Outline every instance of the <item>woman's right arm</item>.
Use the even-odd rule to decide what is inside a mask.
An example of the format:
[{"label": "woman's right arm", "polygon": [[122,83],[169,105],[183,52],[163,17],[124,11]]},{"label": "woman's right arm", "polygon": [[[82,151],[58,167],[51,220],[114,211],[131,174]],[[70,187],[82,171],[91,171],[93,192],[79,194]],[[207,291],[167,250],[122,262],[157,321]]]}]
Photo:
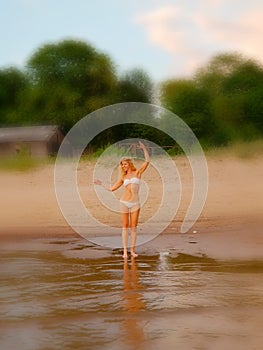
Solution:
[{"label": "woman's right arm", "polygon": [[112,187],[107,187],[106,184],[105,186],[101,180],[95,179],[94,182],[94,184],[102,186],[102,187],[108,191],[112,192],[116,190],[122,186],[123,182],[123,180],[122,179],[116,182]]}]

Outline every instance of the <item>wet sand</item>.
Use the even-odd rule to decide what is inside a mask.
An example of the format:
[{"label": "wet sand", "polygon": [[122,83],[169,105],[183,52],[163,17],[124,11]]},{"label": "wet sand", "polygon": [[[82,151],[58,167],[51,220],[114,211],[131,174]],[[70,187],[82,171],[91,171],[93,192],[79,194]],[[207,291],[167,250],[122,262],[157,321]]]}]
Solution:
[{"label": "wet sand", "polygon": [[[188,350],[192,349],[261,350],[263,339],[261,330],[263,325],[263,259],[249,243],[250,254],[231,250],[233,259],[226,259],[227,252],[218,254],[222,235],[215,236],[219,241],[205,239],[206,233],[202,235],[175,235],[177,240],[173,241],[173,235],[162,235],[140,249],[139,258],[122,260],[120,250],[108,250],[90,243],[73,235],[42,238],[38,237],[16,241],[6,240],[1,242],[0,251],[1,281],[0,298],[5,301],[2,306],[0,316],[0,349],[36,350],[53,349],[77,350],[122,349],[166,349],[171,350],[177,348]],[[214,258],[203,254],[211,254]]]},{"label": "wet sand", "polygon": [[[178,223],[170,225],[165,232],[143,244],[137,247],[137,254],[144,256],[158,254],[161,252],[169,252],[170,255],[181,253],[199,256],[207,256],[215,259],[238,260],[244,260],[263,259],[263,232],[261,222],[255,222],[247,224],[241,222],[238,224],[228,221],[225,225],[219,224],[218,225],[205,223],[203,226],[201,221],[196,224],[191,232],[183,234],[178,232]],[[112,249],[95,244],[93,239],[88,240],[75,233],[70,227],[38,228],[39,229],[23,228],[18,236],[14,230],[1,234],[1,240],[2,244],[18,245],[28,247],[37,247],[42,245],[43,240],[51,246],[53,241],[61,242],[71,240],[78,242],[82,248],[81,250],[70,251],[65,251],[64,254],[77,258],[90,259],[95,259],[99,257],[111,257],[114,251],[118,251],[121,258],[121,249]]]}]

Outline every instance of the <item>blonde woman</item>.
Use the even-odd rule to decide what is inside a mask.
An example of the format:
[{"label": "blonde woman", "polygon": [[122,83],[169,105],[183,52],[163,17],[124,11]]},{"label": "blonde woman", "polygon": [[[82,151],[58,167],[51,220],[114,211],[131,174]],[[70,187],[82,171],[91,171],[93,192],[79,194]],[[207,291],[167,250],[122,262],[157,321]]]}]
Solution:
[{"label": "blonde woman", "polygon": [[123,157],[120,162],[120,178],[112,187],[108,187],[103,184],[100,180],[96,179],[94,182],[95,184],[103,186],[107,190],[112,192],[118,189],[123,185],[124,187],[124,191],[120,199],[120,209],[122,225],[123,258],[128,258],[128,227],[131,231],[131,246],[130,253],[133,258],[138,256],[135,251],[137,228],[140,210],[139,189],[141,180],[141,176],[148,166],[150,161],[148,152],[145,146],[142,142],[139,142],[139,147],[143,150],[145,161],[139,169],[136,169],[131,159]]}]

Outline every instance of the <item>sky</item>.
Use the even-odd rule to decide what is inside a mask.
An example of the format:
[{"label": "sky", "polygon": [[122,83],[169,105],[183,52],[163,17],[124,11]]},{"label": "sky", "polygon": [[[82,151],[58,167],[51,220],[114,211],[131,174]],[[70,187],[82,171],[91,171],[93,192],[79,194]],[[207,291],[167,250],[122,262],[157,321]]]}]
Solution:
[{"label": "sky", "polygon": [[200,67],[204,66],[214,55],[224,52],[238,52],[249,58],[254,58],[263,64],[263,0],[62,0],[0,0],[0,40],[1,44],[0,69],[12,66],[23,68],[32,54],[46,43],[53,43],[67,39],[82,40],[94,46],[98,51],[108,54],[116,65],[119,74],[125,73],[128,69],[139,68],[144,69],[156,83],[169,79],[190,77]]}]

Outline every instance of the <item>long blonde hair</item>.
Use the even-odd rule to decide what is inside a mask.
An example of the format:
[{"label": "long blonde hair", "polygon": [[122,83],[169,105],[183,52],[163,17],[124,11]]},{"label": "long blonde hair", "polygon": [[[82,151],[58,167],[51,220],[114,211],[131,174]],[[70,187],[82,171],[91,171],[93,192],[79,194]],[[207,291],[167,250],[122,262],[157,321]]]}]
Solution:
[{"label": "long blonde hair", "polygon": [[124,161],[128,163],[132,171],[136,171],[136,168],[134,164],[133,163],[132,159],[127,157],[122,157],[120,161],[119,170],[120,174],[120,178],[123,179],[126,174],[126,172],[122,167],[122,162],[124,162]]}]

